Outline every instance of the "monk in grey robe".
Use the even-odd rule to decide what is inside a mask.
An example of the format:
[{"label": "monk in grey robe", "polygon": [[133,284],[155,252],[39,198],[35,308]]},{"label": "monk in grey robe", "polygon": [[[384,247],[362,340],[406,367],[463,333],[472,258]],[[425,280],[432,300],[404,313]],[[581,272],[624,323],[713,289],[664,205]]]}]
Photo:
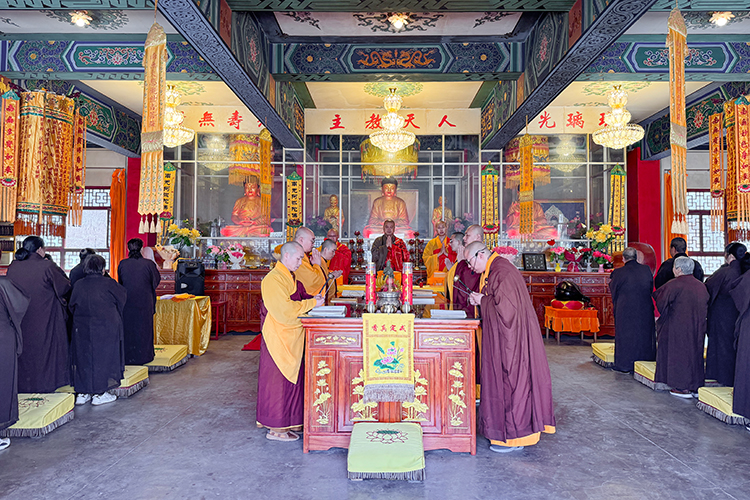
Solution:
[{"label": "monk in grey robe", "polygon": [[743,260],[741,269],[743,273],[731,286],[730,294],[738,310],[739,314],[736,324],[735,335],[737,349],[733,391],[733,412],[750,420],[750,272],[747,272],[748,268],[747,261]]},{"label": "monk in grey robe", "polygon": [[698,388],[704,385],[704,370],[703,349],[706,332],[706,320],[709,295],[704,285],[693,276],[694,261],[687,257],[677,257],[674,262],[674,278],[653,293],[660,316],[657,325],[657,349],[655,382],[667,384],[671,389],[671,394],[678,397],[691,398]]}]

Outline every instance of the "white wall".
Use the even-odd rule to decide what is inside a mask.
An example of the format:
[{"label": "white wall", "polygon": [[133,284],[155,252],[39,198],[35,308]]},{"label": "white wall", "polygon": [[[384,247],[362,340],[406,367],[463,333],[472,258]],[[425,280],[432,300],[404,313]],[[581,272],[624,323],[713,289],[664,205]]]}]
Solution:
[{"label": "white wall", "polygon": [[[688,151],[687,156],[688,189],[710,189],[709,159],[709,151]],[[671,158],[667,157],[659,161],[663,172],[671,168]],[[725,170],[726,168],[726,152],[725,154]]]},{"label": "white wall", "polygon": [[86,167],[86,186],[110,186],[112,173],[115,169],[127,167],[127,157],[115,152],[103,149],[87,150]]}]

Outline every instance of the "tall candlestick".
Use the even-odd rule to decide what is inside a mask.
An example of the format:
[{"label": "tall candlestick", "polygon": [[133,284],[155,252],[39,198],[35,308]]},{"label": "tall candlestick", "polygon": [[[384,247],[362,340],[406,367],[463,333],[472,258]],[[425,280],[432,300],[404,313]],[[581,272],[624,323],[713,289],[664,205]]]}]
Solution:
[{"label": "tall candlestick", "polygon": [[377,301],[376,290],[376,268],[374,262],[368,262],[366,269],[366,278],[365,295],[366,303],[374,305]]},{"label": "tall candlestick", "polygon": [[402,272],[402,304],[408,304],[409,306],[413,305],[413,263],[409,262],[404,262]]}]

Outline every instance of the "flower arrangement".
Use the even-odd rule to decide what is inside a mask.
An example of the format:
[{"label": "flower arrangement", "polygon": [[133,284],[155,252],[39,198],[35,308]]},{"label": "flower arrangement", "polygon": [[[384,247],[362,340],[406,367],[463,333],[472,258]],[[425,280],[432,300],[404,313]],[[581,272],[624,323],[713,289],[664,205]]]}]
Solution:
[{"label": "flower arrangement", "polygon": [[593,250],[606,251],[611,243],[616,237],[621,236],[625,233],[625,227],[611,226],[608,224],[603,224],[597,229],[591,229],[586,232],[586,238],[591,240],[591,246]]},{"label": "flower arrangement", "polygon": [[585,250],[589,250],[591,249],[574,248],[566,249],[564,253],[564,257],[567,262],[568,260],[567,272],[579,272],[584,260],[587,256]]},{"label": "flower arrangement", "polygon": [[206,252],[206,256],[207,255],[214,259],[218,262],[222,262],[229,263],[229,256],[225,250],[220,247],[215,245],[207,246]]},{"label": "flower arrangement", "polygon": [[592,255],[595,262],[598,264],[602,265],[606,263],[612,263],[612,257],[606,253],[598,250],[594,250]]},{"label": "flower arrangement", "polygon": [[312,230],[316,236],[326,236],[328,231],[332,228],[331,223],[322,216],[307,216],[307,222],[306,227]]},{"label": "flower arrangement", "polygon": [[245,254],[243,246],[237,243],[230,244],[225,250],[226,254],[231,258],[232,257],[239,259],[240,258],[244,258]]},{"label": "flower arrangement", "polygon": [[180,250],[184,247],[189,247],[195,244],[197,238],[201,236],[201,233],[196,229],[188,227],[184,227],[180,228],[177,224],[171,223],[167,229],[167,238],[172,245],[177,245],[177,249]]},{"label": "flower arrangement", "polygon": [[493,249],[493,251],[512,263],[518,254],[518,250],[511,246],[500,246]]},{"label": "flower arrangement", "polygon": [[555,263],[553,262],[558,262],[562,263],[565,259],[564,255],[565,253],[565,249],[559,246],[550,249],[550,255],[549,253],[550,262]]}]

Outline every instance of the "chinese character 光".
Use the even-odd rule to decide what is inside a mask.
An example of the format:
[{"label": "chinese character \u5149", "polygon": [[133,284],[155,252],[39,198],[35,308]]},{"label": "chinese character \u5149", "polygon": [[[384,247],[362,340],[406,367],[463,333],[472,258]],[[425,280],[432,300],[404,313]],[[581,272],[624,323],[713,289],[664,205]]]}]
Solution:
[{"label": "chinese character \u5149", "polygon": [[584,125],[584,121],[581,112],[577,112],[575,113],[571,113],[567,115],[567,121],[566,126],[574,128],[578,127],[582,129]]},{"label": "chinese character \u5149", "polygon": [[455,127],[457,126],[453,124],[448,121],[447,116],[448,115],[444,115],[438,126],[439,128],[446,124],[451,127]]},{"label": "chinese character \u5149", "polygon": [[341,118],[339,114],[335,114],[333,119],[332,120],[333,126],[329,127],[330,130],[339,129],[345,129],[345,127],[341,125]]},{"label": "chinese character \u5149", "polygon": [[208,126],[215,127],[215,123],[212,112],[204,112],[203,116],[199,120],[199,127],[203,127]]},{"label": "chinese character \u5149", "polygon": [[403,128],[407,128],[407,126],[411,125],[415,128],[417,129],[421,128],[414,123],[415,116],[413,113],[409,113],[406,118],[405,120],[405,124]]},{"label": "chinese character \u5149", "polygon": [[556,127],[556,123],[550,118],[552,118],[550,114],[546,111],[544,111],[544,112],[540,117],[540,119],[538,125],[541,128],[552,128]]},{"label": "chinese character \u5149", "polygon": [[370,117],[365,123],[365,128],[368,129],[380,129],[382,128],[381,123],[381,117],[379,114],[373,113]]},{"label": "chinese character \u5149", "polygon": [[236,109],[230,116],[227,122],[229,126],[235,127],[238,131],[243,118],[242,117]]}]

